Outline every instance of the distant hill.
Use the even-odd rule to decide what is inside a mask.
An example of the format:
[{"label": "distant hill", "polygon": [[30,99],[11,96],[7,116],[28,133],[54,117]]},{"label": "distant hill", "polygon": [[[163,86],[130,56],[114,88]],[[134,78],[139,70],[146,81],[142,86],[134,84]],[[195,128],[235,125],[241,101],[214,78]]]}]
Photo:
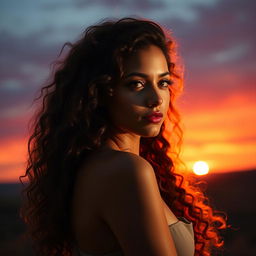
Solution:
[{"label": "distant hill", "polygon": [[223,235],[225,243],[225,249],[222,255],[227,256],[256,256],[256,237],[255,226],[256,206],[256,202],[255,198],[256,194],[256,170],[248,170],[250,171],[245,171],[225,173],[207,174],[209,175],[197,177],[198,181],[204,181],[207,183],[202,186],[209,199],[211,204],[215,209],[226,213],[227,219],[227,224],[232,226],[221,234]]},{"label": "distant hill", "polygon": [[256,213],[255,194],[256,196],[256,170],[249,170],[251,171],[246,171],[225,173],[209,174],[198,179],[206,181],[208,183],[206,193],[213,202],[217,207],[223,210],[229,210],[238,214],[246,212]]}]

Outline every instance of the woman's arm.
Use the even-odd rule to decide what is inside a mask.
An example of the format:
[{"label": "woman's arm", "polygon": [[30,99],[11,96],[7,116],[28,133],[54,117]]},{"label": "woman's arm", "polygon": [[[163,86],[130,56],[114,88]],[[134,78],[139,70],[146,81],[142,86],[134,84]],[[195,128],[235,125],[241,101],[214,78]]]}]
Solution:
[{"label": "woman's arm", "polygon": [[172,238],[164,212],[163,206],[154,171],[150,164],[142,158],[136,155],[128,153],[118,155],[122,158],[114,167],[115,169],[106,180],[105,184],[100,189],[101,202],[104,202],[101,206],[101,214],[103,218],[108,224],[118,240],[125,256],[139,256],[143,255],[152,256],[177,256],[174,243]]}]

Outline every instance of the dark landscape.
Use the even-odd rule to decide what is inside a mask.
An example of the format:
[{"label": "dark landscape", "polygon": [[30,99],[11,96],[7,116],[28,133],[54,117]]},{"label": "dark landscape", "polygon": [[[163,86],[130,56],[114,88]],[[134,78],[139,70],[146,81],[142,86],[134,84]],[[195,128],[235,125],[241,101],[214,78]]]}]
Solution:
[{"label": "dark landscape", "polygon": [[[204,187],[206,195],[208,196],[212,205],[218,210],[225,212],[228,218],[228,224],[232,226],[222,234],[225,241],[225,247],[223,251],[214,255],[219,256],[219,255],[228,256],[256,256],[256,237],[255,230],[256,202],[255,198],[256,192],[256,169],[249,171],[245,171],[220,174],[209,174],[206,176],[198,177],[198,180],[204,180],[208,183]],[[21,185],[14,183],[10,184],[0,184],[0,203],[1,213],[0,224],[1,228],[0,239],[0,256],[34,256],[29,241],[22,240],[22,235],[25,227],[19,218],[18,210],[20,206],[20,195]]]}]

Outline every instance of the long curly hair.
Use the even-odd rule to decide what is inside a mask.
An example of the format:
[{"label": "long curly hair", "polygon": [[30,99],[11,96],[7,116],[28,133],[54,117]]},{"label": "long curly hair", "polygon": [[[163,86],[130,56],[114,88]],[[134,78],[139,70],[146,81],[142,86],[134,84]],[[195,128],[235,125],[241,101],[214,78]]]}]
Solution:
[{"label": "long curly hair", "polygon": [[182,131],[180,123],[180,116],[174,105],[175,100],[182,91],[183,87],[183,73],[181,65],[177,65],[178,61],[176,50],[177,46],[170,32],[154,22],[148,20],[135,18],[125,18],[118,20],[106,20],[87,28],[80,39],[74,43],[65,43],[61,51],[61,55],[65,46],[71,47],[64,57],[60,57],[55,63],[52,77],[47,86],[42,87],[40,95],[35,100],[41,99],[39,107],[32,118],[31,134],[28,141],[28,156],[25,174],[20,177],[21,184],[26,185],[23,189],[23,203],[19,213],[27,227],[26,234],[34,240],[33,244],[37,254],[43,256],[72,255],[73,242],[70,221],[70,212],[73,188],[78,168],[83,160],[105,143],[108,136],[108,130],[111,124],[104,103],[104,99],[108,86],[116,84],[122,75],[123,64],[127,56],[137,50],[150,45],[158,46],[165,55],[170,73],[175,82],[170,87],[171,100],[167,118],[164,122],[158,136],[150,138],[141,138],[140,155],[152,164],[154,169],[162,198],[177,217],[184,217],[193,222],[195,238],[195,255],[208,256],[217,248],[222,248],[223,242],[219,230],[226,228],[226,218],[211,207],[207,198],[197,185],[189,177],[186,173],[179,170],[182,162],[179,158],[180,149],[182,142]]}]

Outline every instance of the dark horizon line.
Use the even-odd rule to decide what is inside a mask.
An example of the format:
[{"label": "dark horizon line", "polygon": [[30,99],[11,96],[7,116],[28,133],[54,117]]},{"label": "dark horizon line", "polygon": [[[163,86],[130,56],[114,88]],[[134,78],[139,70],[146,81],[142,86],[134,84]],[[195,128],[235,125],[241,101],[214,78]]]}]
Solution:
[{"label": "dark horizon line", "polygon": [[[226,175],[232,173],[232,174],[237,173],[241,173],[256,172],[256,168],[252,168],[254,169],[248,169],[236,171],[214,172],[213,173],[209,172],[208,174],[204,175],[196,175],[196,176],[204,178],[204,177],[206,178],[207,176],[220,175]],[[18,184],[22,185],[21,182],[1,182],[0,180],[0,185],[5,184]],[[25,181],[24,184],[26,184]]]}]

